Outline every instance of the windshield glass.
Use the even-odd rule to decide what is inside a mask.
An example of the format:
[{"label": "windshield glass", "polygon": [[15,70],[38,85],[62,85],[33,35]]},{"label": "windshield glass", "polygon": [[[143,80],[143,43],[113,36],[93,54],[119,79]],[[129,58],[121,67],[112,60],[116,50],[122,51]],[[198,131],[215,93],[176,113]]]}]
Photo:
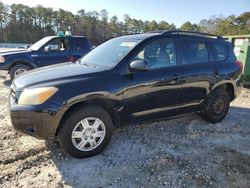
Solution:
[{"label": "windshield glass", "polygon": [[118,38],[112,39],[102,44],[94,49],[82,58],[80,61],[81,64],[87,64],[101,66],[110,68],[115,66],[123,57],[141,41],[140,39],[136,39],[131,37],[122,37]]},{"label": "windshield glass", "polygon": [[53,38],[50,37],[46,37],[38,41],[32,45],[31,45],[29,49],[35,51],[39,50],[40,48],[50,40]]}]

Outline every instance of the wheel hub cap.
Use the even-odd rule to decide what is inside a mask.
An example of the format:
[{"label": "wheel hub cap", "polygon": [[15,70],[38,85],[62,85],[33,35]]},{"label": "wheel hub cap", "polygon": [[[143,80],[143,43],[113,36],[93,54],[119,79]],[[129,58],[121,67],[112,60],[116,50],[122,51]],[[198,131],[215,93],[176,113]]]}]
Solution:
[{"label": "wheel hub cap", "polygon": [[106,132],[104,123],[103,122],[103,121],[98,118],[94,117],[89,117],[87,118],[86,118],[77,123],[73,130],[71,135],[71,139],[73,144],[78,150],[85,151],[90,151],[98,147],[102,142],[105,137]]},{"label": "wheel hub cap", "polygon": [[222,113],[223,112],[225,107],[225,103],[222,97],[221,97],[217,99],[216,99],[213,105],[213,109],[214,113],[218,115]]},{"label": "wheel hub cap", "polygon": [[17,70],[16,70],[14,74],[15,76],[16,77],[23,73],[27,71],[28,70],[23,69],[19,69]]}]

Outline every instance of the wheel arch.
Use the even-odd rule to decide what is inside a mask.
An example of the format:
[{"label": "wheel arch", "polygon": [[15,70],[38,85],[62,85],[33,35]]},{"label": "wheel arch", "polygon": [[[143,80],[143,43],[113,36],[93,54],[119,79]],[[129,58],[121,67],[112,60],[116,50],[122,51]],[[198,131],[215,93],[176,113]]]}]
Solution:
[{"label": "wheel arch", "polygon": [[235,96],[235,91],[234,84],[231,82],[224,82],[220,83],[214,86],[210,92],[209,95],[210,95],[216,91],[218,89],[222,89],[228,92],[228,93],[230,97],[230,101],[234,100]]},{"label": "wheel arch", "polygon": [[36,67],[29,62],[27,61],[14,61],[11,65],[10,67],[9,65],[8,72],[10,72],[11,68],[15,67],[14,66],[22,64],[27,66],[31,68],[32,69],[34,69]]},{"label": "wheel arch", "polygon": [[103,99],[97,98],[99,99],[91,99],[77,102],[72,105],[66,110],[62,116],[61,120],[59,122],[58,126],[56,130],[55,135],[56,137],[58,134],[58,132],[63,122],[67,117],[68,115],[77,109],[81,107],[94,106],[99,107],[106,111],[110,116],[112,120],[114,127],[119,127],[120,125],[119,116],[117,110],[116,110],[117,108],[112,100],[108,99]]}]

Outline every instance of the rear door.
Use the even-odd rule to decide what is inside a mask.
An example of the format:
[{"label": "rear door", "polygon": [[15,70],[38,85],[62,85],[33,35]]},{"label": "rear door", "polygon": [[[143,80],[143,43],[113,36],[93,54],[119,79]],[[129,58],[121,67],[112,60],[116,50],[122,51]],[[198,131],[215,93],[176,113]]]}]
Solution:
[{"label": "rear door", "polygon": [[214,84],[219,80],[220,70],[218,66],[218,63],[214,61],[214,56],[213,58],[212,51],[208,39],[204,38],[188,37],[190,38],[181,38],[180,43],[181,52],[182,56],[181,60],[182,66],[181,64],[183,75],[183,91],[182,100],[184,104],[189,105],[198,105],[206,98],[207,94]]}]

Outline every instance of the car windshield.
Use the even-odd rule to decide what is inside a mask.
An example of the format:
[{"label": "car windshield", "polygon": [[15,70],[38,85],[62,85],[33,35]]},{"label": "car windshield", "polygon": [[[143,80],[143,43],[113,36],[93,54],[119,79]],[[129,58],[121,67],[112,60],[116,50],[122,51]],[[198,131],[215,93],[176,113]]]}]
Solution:
[{"label": "car windshield", "polygon": [[111,68],[118,64],[118,62],[142,40],[143,39],[137,39],[130,37],[122,37],[118,38],[112,39],[102,44],[94,49],[86,55],[80,59],[80,63],[83,64],[100,66],[104,67]]},{"label": "car windshield", "polygon": [[53,38],[49,37],[46,37],[44,38],[43,38],[35,43],[29,47],[30,50],[35,51],[39,50],[40,48],[50,40]]}]

